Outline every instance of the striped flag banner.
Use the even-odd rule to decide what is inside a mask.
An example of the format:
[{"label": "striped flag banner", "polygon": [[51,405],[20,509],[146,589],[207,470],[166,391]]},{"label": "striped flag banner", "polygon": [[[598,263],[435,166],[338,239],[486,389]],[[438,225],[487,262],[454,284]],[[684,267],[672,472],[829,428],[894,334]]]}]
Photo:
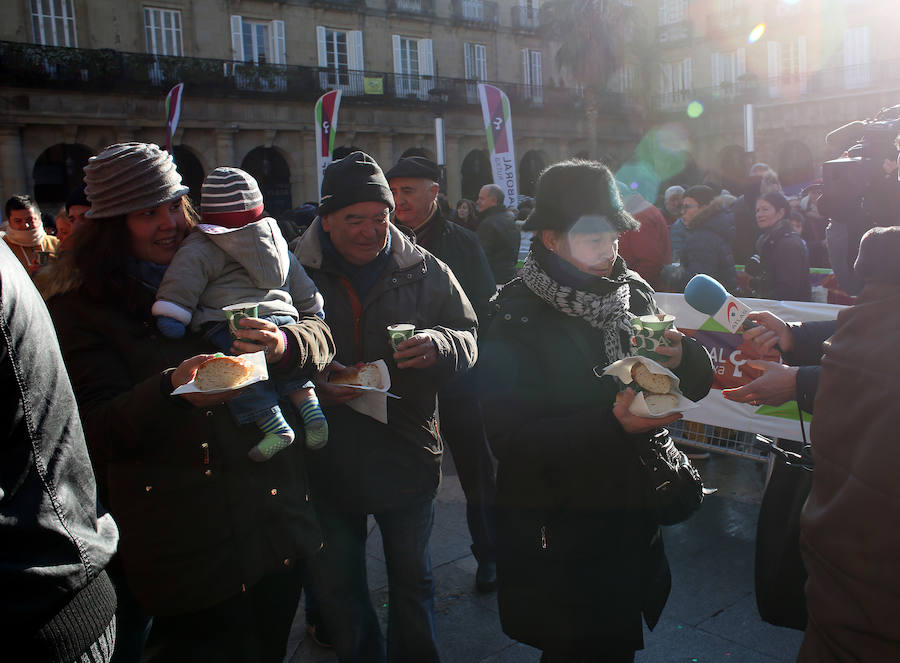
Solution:
[{"label": "striped flag banner", "polygon": [[171,155],[172,151],[171,142],[179,121],[180,117],[182,102],[183,83],[177,83],[169,92],[166,98],[165,104],[167,119],[167,124],[166,149]]},{"label": "striped flag banner", "polygon": [[510,106],[507,95],[497,87],[479,82],[478,91],[481,103],[493,175],[493,182],[502,188],[508,205],[516,205],[518,200],[516,167]]},{"label": "striped flag banner", "polygon": [[324,172],[327,167],[332,161],[341,95],[341,90],[335,90],[326,93],[318,99],[315,108],[315,120],[318,175],[318,191],[321,196],[321,189]]}]

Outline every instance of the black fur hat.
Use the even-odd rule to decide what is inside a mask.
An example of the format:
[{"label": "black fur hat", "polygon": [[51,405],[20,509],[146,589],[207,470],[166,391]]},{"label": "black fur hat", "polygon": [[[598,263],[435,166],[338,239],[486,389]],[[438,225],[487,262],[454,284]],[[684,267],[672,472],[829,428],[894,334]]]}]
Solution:
[{"label": "black fur hat", "polygon": [[534,209],[528,217],[522,229],[526,231],[549,230],[585,233],[607,231],[624,232],[639,228],[639,222],[626,212],[613,175],[607,167],[599,162],[583,160],[570,160],[555,164],[544,170],[538,183]]}]

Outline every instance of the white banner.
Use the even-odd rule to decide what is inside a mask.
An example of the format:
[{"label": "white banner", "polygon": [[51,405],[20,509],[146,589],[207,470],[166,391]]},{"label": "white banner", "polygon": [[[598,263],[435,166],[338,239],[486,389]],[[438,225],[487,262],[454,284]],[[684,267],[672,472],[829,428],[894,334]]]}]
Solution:
[{"label": "white banner", "polygon": [[518,206],[517,179],[510,105],[507,95],[495,86],[479,83],[478,87],[490,156],[494,183],[505,192],[505,206]]},{"label": "white banner", "polygon": [[[697,311],[687,304],[682,294],[657,292],[654,296],[662,311],[676,316],[675,326],[684,333],[695,338],[704,345],[712,357],[716,374],[713,387],[708,396],[700,402],[699,407],[691,410],[686,418],[690,421],[795,440],[801,439],[797,406],[794,400],[779,407],[749,405],[726,400],[720,390],[745,384],[757,376],[758,372],[746,366],[747,359],[762,358],[753,351],[751,344],[743,342],[741,334],[731,334],[711,317]],[[835,319],[842,306],[820,303],[782,301],[742,298],[743,302],[755,311],[769,311],[786,321],[804,322]],[[777,356],[764,358],[778,360]],[[807,420],[807,437],[809,432]]]}]

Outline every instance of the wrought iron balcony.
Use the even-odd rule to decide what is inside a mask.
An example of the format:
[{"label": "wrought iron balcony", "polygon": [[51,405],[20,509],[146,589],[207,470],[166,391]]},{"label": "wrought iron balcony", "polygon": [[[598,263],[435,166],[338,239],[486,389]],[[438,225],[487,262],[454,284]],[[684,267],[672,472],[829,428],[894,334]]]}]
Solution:
[{"label": "wrought iron balcony", "polygon": [[657,41],[661,44],[670,44],[680,43],[689,40],[692,36],[692,26],[691,22],[687,20],[658,26],[657,33]]},{"label": "wrought iron balcony", "polygon": [[[150,54],[128,53],[107,49],[94,50],[44,46],[0,41],[0,86],[120,94],[162,95],[177,82],[185,83],[185,94],[218,98],[228,97],[312,102],[329,89],[342,89],[345,103],[402,106],[464,107],[478,104],[477,81],[454,78],[398,74],[373,71],[340,70],[290,65],[258,65],[227,60],[157,56]],[[584,102],[574,89],[526,85],[519,83],[495,82],[508,96],[515,110],[545,110],[578,112]],[[622,95],[610,93],[600,101],[605,108],[616,110],[625,107]]]},{"label": "wrought iron balcony", "polygon": [[452,17],[455,21],[475,25],[483,25],[488,26],[497,24],[499,19],[497,7],[497,3],[489,0],[452,0]]}]

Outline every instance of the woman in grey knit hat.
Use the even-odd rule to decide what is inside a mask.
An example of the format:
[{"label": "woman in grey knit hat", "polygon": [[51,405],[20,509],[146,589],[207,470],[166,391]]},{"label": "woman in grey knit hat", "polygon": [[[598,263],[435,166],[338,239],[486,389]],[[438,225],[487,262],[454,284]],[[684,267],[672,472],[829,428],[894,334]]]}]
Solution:
[{"label": "woman in grey knit hat", "polygon": [[[146,656],[150,660],[281,661],[298,598],[303,560],[321,547],[321,538],[307,495],[303,445],[294,445],[279,455],[279,462],[255,463],[246,454],[260,440],[256,426],[238,426],[223,405],[235,393],[170,395],[175,388],[190,381],[214,348],[199,334],[171,340],[158,335],[151,313],[157,287],[192,223],[192,212],[172,157],[152,144],[128,143],[109,146],[85,166],[86,195],[92,206],[71,250],[64,256],[65,274],[48,303],[81,412],[101,497],[116,519],[121,533],[119,556],[128,588],[153,621]],[[259,318],[244,320],[243,339],[231,349],[239,353],[265,349],[270,375],[290,379],[308,378],[331,360],[334,346],[325,323],[313,315],[281,328]]]}]

